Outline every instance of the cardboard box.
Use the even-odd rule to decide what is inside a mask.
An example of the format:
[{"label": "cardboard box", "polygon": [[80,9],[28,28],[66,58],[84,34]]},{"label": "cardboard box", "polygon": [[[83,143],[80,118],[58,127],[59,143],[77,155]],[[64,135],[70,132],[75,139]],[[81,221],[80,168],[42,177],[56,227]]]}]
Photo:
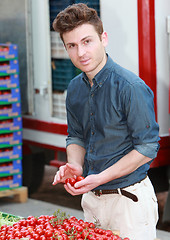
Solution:
[{"label": "cardboard box", "polygon": [[5,161],[18,159],[22,158],[22,146],[21,144],[19,145],[0,145],[0,157],[1,161]]},{"label": "cardboard box", "polygon": [[22,129],[22,120],[21,116],[16,117],[12,118],[0,119],[0,133],[3,133],[11,131],[16,131]]},{"label": "cardboard box", "polygon": [[12,74],[19,73],[19,64],[17,59],[13,59],[15,60],[0,61],[0,76],[4,74]]},{"label": "cardboard box", "polygon": [[10,131],[7,133],[0,133],[0,146],[5,144],[6,145],[12,145],[21,144],[22,142],[22,132],[21,130],[19,131]]},{"label": "cardboard box", "polygon": [[1,43],[0,46],[0,61],[2,60],[6,60],[11,59],[18,58],[18,48],[16,44],[5,44]]},{"label": "cardboard box", "polygon": [[5,105],[3,104],[1,105],[0,103],[0,119],[5,119],[7,117],[13,117],[20,116],[21,114],[21,106],[20,102],[15,102],[17,103],[6,103]]},{"label": "cardboard box", "polygon": [[15,88],[13,89],[6,89],[0,90],[0,102],[1,106],[3,104],[5,104],[9,102],[11,103],[20,101],[20,88]]},{"label": "cardboard box", "polygon": [[22,186],[22,173],[17,174],[13,175],[7,174],[9,175],[0,176],[0,191],[1,191],[9,189],[18,188],[18,187]]},{"label": "cardboard box", "polygon": [[8,88],[8,89],[11,88],[15,88],[19,87],[19,75],[17,74],[3,74],[5,75],[1,75],[0,78],[0,90],[2,90]]},{"label": "cardboard box", "polygon": [[22,172],[22,160],[20,159],[12,160],[3,162],[5,161],[2,161],[2,163],[0,158],[0,176],[2,176],[6,174],[14,174]]}]

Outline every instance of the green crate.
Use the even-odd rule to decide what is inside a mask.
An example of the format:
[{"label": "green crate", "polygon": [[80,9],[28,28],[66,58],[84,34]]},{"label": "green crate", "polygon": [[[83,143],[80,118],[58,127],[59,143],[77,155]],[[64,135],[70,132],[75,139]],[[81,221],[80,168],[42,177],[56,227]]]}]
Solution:
[{"label": "green crate", "polygon": [[3,212],[0,212],[0,227],[3,225],[13,225],[13,223],[17,222],[22,219],[24,219],[23,217],[14,215],[12,214],[7,213]]}]

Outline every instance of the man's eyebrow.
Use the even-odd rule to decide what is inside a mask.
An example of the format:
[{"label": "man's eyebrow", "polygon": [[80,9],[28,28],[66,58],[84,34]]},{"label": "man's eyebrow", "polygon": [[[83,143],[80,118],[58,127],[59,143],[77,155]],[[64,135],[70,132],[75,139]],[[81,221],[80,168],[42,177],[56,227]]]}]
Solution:
[{"label": "man's eyebrow", "polygon": [[[81,39],[81,43],[82,42],[88,38],[89,38],[93,37],[89,35]],[[74,42],[68,42],[66,45],[66,46],[68,45],[77,44]]]},{"label": "man's eyebrow", "polygon": [[89,35],[89,36],[84,37],[81,41],[83,41],[87,39],[88,38],[93,37]]}]

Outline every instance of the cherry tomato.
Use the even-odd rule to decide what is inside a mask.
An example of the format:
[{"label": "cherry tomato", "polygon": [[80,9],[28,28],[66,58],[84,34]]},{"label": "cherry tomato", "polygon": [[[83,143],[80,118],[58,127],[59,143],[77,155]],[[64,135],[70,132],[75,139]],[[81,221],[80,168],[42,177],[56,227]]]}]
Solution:
[{"label": "cherry tomato", "polygon": [[77,176],[76,180],[77,182],[82,180],[85,179],[83,176]]},{"label": "cherry tomato", "polygon": [[74,186],[75,182],[76,184],[76,179],[72,177],[73,178],[67,178],[65,181],[66,185],[68,183],[72,186]]}]

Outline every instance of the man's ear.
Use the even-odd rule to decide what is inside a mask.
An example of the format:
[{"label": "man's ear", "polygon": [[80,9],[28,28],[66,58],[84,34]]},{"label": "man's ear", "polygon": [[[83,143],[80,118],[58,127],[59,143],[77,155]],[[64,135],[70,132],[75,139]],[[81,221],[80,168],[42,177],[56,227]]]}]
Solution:
[{"label": "man's ear", "polygon": [[101,36],[102,38],[102,42],[104,47],[106,47],[108,43],[108,37],[107,32],[104,31]]}]

